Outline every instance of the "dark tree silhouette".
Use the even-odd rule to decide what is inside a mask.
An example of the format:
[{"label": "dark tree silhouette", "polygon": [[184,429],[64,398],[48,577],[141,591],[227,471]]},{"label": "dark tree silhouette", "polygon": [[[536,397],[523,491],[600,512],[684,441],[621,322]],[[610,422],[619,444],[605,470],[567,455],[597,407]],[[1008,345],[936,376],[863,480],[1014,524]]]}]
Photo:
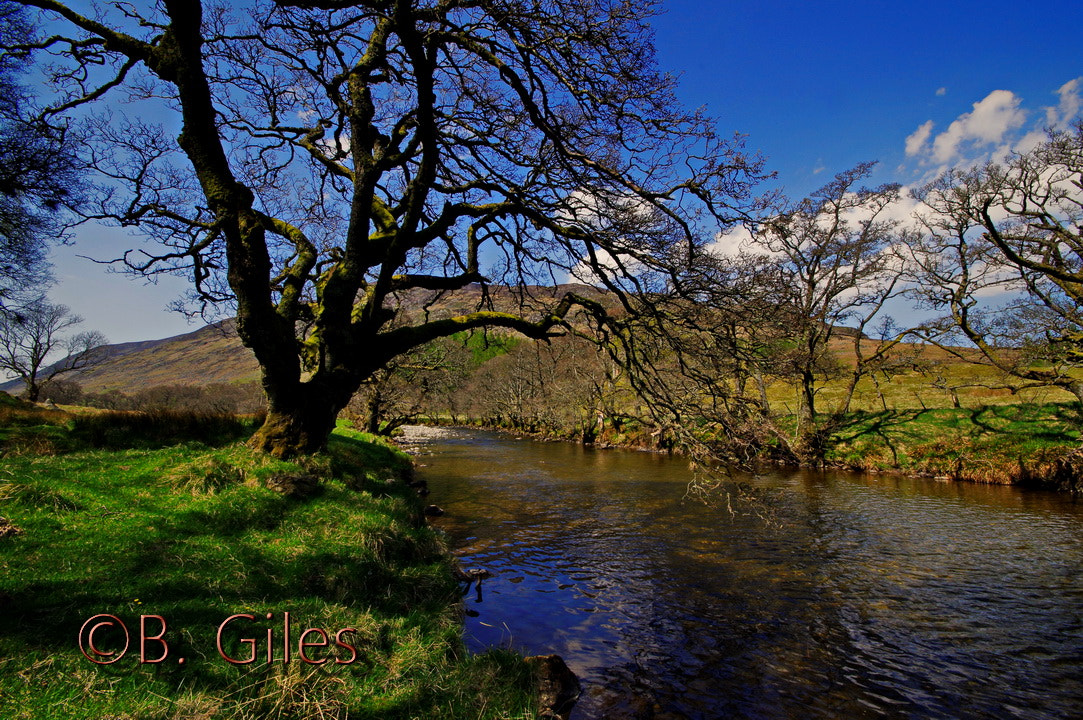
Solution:
[{"label": "dark tree silhouette", "polygon": [[58,211],[62,205],[74,198],[78,177],[68,138],[61,128],[51,127],[34,116],[33,97],[21,82],[30,62],[29,45],[33,41],[34,31],[23,9],[13,2],[2,0],[0,4],[0,44],[4,49],[0,54],[0,312],[16,312],[20,304],[40,295],[42,285],[49,280],[47,250],[49,242],[58,240],[63,233]]},{"label": "dark tree silhouette", "polygon": [[[673,96],[674,79],[656,70],[649,22],[653,3],[618,0],[279,0],[235,4],[176,0],[105,5],[91,18],[56,0],[20,0],[46,12],[53,35],[40,48],[54,55],[57,114],[126,91],[143,119],[124,118],[118,110],[98,122],[89,160],[109,178],[108,188],[85,216],[141,228],[157,243],[125,257],[128,267],[140,273],[188,273],[197,305],[226,304],[237,313],[239,334],[259,360],[269,407],[266,423],[253,438],[254,446],[281,457],[322,447],[338,414],[362,382],[393,358],[425,343],[472,328],[498,325],[537,339],[558,331],[578,306],[601,316],[602,307],[574,294],[530,300],[529,286],[583,278],[620,296],[628,313],[649,293],[671,289],[716,231],[745,212],[760,163],[743,152],[739,138],[719,138],[707,118],[682,110]],[[517,286],[523,302],[518,311],[479,306],[395,324],[402,297],[453,291],[471,284]]]}]

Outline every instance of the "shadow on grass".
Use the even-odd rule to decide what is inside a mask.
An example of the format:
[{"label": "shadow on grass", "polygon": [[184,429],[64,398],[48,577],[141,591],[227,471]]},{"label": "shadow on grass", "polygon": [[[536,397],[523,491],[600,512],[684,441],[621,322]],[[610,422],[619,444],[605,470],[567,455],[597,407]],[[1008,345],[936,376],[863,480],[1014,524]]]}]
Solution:
[{"label": "shadow on grass", "polygon": [[899,465],[899,439],[905,437],[906,431],[922,421],[923,416],[933,411],[925,409],[909,409],[911,410],[859,411],[835,419],[836,426],[828,444],[828,453],[833,449],[867,439],[888,449],[892,457],[892,464]]},{"label": "shadow on grass", "polygon": [[[42,523],[32,524],[18,550],[30,566],[4,584],[8,590],[0,595],[0,633],[7,648],[20,647],[23,652],[67,656],[79,662],[77,636],[85,620],[100,613],[114,614],[126,623],[136,643],[140,615],[161,615],[168,621],[171,658],[184,657],[189,661],[182,667],[170,662],[151,668],[161,682],[185,681],[186,685],[213,692],[227,691],[247,669],[232,668],[217,654],[216,629],[231,615],[250,612],[256,619],[234,624],[223,645],[227,655],[241,659],[252,650],[245,638],[256,641],[262,662],[268,628],[273,632],[276,656],[281,656],[283,612],[292,612],[299,626],[293,633],[327,621],[323,614],[327,605],[340,607],[341,627],[350,625],[351,607],[378,618],[396,619],[418,611],[441,613],[456,599],[457,588],[434,535],[427,529],[392,529],[375,538],[351,532],[313,531],[319,515],[330,514],[334,524],[374,522],[363,509],[335,517],[330,502],[288,500],[261,488],[242,487],[211,499],[212,507],[182,511],[173,515],[138,514],[100,530],[95,541],[65,545],[43,536]],[[136,661],[131,657],[105,673],[130,674]],[[373,654],[381,650],[366,646],[357,651]],[[159,653],[159,646],[151,642],[151,657]],[[325,627],[331,635],[339,628]]]},{"label": "shadow on grass", "polygon": [[856,412],[838,419],[827,449],[827,460],[865,469],[894,469],[987,482],[1021,482],[1037,468],[1077,447],[1080,441],[1080,419],[1075,403],[1024,404],[971,407]]},{"label": "shadow on grass", "polygon": [[[231,614],[250,613],[258,619],[226,640],[228,653],[237,658],[250,651],[244,636],[266,645],[266,630],[271,629],[282,643],[282,613],[293,612],[301,630],[328,622],[328,612],[345,628],[361,615],[394,625],[418,613],[442,618],[457,598],[458,588],[437,534],[420,521],[418,497],[404,482],[409,459],[389,447],[360,442],[354,437],[335,437],[330,458],[319,461],[342,481],[327,481],[323,492],[306,499],[286,497],[256,484],[238,482],[206,492],[191,492],[160,477],[149,481],[145,468],[192,464],[202,457],[198,448],[179,446],[136,455],[102,453],[93,464],[81,458],[22,458],[13,464],[16,473],[28,477],[23,496],[4,501],[1,514],[14,518],[24,533],[0,541],[0,656],[13,654],[63,658],[72,667],[94,668],[79,655],[77,636],[85,620],[102,612],[118,616],[136,633],[141,615],[162,615],[168,623],[171,656],[189,659],[183,668],[171,663],[149,666],[157,681],[212,691],[228,691],[250,670],[232,667],[217,654],[216,630]],[[130,675],[138,662],[131,659],[95,672]],[[53,502],[54,495],[68,500],[62,507]],[[48,488],[49,497],[30,491]],[[110,421],[110,433],[121,426]]]},{"label": "shadow on grass", "polygon": [[[259,455],[236,441],[247,436],[257,420],[174,413],[106,413],[78,418],[16,407],[17,419],[0,425],[0,454],[8,454],[0,478],[0,514],[16,532],[0,536],[0,715],[7,717],[115,717],[172,720],[182,717],[253,719],[327,717],[373,718],[448,717],[460,720],[520,716],[534,705],[533,677],[518,656],[465,655],[455,606],[459,592],[441,537],[425,524],[418,495],[408,484],[410,458],[351,429],[338,429],[326,452],[287,463]],[[102,613],[122,619],[132,636],[128,654],[114,665],[95,665],[80,653],[79,634],[85,622]],[[330,638],[346,627],[354,661],[336,664],[348,651],[331,645],[308,650],[328,663],[313,667],[297,660],[300,636],[309,628],[323,629]],[[166,620],[167,662],[140,663],[140,616],[160,616]],[[271,491],[283,476],[319,477],[317,491],[300,497]],[[217,635],[225,619],[245,614],[223,630],[221,652],[238,661],[256,653],[253,664],[233,665],[220,654]],[[290,613],[290,663],[285,663],[285,613]],[[41,441],[12,452],[11,437]],[[151,640],[147,656],[156,660],[163,646]],[[148,632],[158,634],[160,621],[149,617]],[[103,631],[103,649],[111,649],[108,631]]]}]

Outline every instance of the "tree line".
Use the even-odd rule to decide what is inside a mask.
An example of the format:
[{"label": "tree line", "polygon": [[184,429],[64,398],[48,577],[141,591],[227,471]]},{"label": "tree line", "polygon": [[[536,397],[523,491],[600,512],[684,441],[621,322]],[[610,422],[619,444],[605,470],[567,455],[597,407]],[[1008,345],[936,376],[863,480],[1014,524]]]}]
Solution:
[{"label": "tree line", "polygon": [[[1073,131],[1052,132],[1044,143],[1001,164],[954,172],[914,191],[904,213],[900,186],[862,187],[873,165],[852,168],[799,203],[781,202],[737,244],[702,263],[681,294],[649,295],[637,313],[613,312],[604,324],[585,314],[559,339],[511,343],[500,356],[474,368],[460,346],[443,346],[430,366],[408,361],[406,370],[391,368],[365,385],[349,411],[374,431],[421,419],[480,420],[522,431],[547,432],[592,441],[604,426],[612,439],[629,423],[668,442],[695,426],[729,460],[746,462],[769,447],[798,462],[821,459],[826,440],[846,419],[861,385],[888,409],[883,386],[903,373],[917,373],[959,405],[959,394],[979,387],[990,392],[1054,387],[1072,394],[1083,413],[1077,299],[1080,264],[1078,240],[1083,134],[1078,124]],[[926,309],[926,319],[902,326],[891,317],[892,306]],[[948,363],[985,368],[979,377],[949,381],[944,370]]]}]

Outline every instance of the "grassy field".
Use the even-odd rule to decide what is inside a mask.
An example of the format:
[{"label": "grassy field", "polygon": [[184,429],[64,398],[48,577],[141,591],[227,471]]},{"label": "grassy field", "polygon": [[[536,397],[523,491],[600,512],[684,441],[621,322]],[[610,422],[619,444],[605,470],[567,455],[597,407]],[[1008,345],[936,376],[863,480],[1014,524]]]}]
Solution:
[{"label": "grassy field", "polygon": [[[179,417],[129,423],[117,414],[78,419],[59,413],[22,412],[9,404],[1,417],[0,522],[0,718],[505,718],[534,716],[533,677],[521,658],[503,652],[471,657],[462,646],[457,586],[443,540],[421,520],[418,497],[404,482],[410,461],[401,453],[345,428],[337,430],[327,453],[298,464],[253,455],[238,439],[251,429],[242,422],[224,420],[209,437],[196,425],[185,430]],[[118,657],[94,654],[121,651],[119,625],[103,626],[89,639],[90,617],[113,615],[130,631],[130,649],[113,664],[93,664],[79,649],[100,660]],[[140,616],[160,616],[167,625],[162,639],[145,641],[145,663],[140,658]],[[148,618],[145,637],[161,635],[161,620]],[[291,496],[267,488],[291,484],[306,491]],[[290,615],[289,663],[286,659],[285,613]],[[252,664],[231,664],[222,654],[239,661],[255,653]]]},{"label": "grassy field", "polygon": [[861,411],[847,415],[831,438],[825,458],[828,464],[869,471],[895,470],[949,479],[996,483],[1026,483],[1079,491],[1078,476],[1073,482],[1075,455],[1081,439],[1078,409],[1067,403],[1018,403],[957,408]]},{"label": "grassy field", "polygon": [[[1051,387],[1023,388],[1025,382],[1005,375],[988,364],[965,361],[935,346],[904,344],[891,356],[896,367],[889,375],[882,372],[863,377],[857,386],[851,408],[856,411],[915,410],[952,408],[957,400],[960,406],[970,408],[997,405],[1067,403],[1075,400],[1074,396],[1062,389]],[[838,377],[817,382],[817,403],[819,411],[830,413],[840,406],[844,398],[848,380],[845,375],[855,363],[852,342],[848,340],[835,340],[831,347],[838,364]],[[774,407],[796,409],[798,387],[777,380],[768,387],[768,397]],[[1073,371],[1083,378],[1083,368]],[[981,358],[976,351],[971,354],[976,360]]]}]

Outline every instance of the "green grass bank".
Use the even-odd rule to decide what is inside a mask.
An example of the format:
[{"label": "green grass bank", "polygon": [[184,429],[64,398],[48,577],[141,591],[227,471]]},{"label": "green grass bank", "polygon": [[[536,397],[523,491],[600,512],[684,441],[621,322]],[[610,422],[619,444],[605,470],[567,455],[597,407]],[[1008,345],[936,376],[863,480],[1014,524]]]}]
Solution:
[{"label": "green grass bank", "polygon": [[1083,468],[1079,410],[1071,403],[1019,403],[1011,405],[981,405],[972,407],[866,411],[854,412],[840,419],[827,444],[825,461],[828,465],[864,471],[896,471],[945,479],[989,483],[1026,485],[1078,493],[1083,491]]},{"label": "green grass bank", "polygon": [[[861,472],[890,472],[958,481],[1018,485],[1083,494],[1083,418],[1073,402],[1017,402],[1013,404],[985,404],[973,402],[963,407],[861,409],[839,416],[823,416],[820,421],[826,429],[820,462],[808,463]],[[676,448],[670,437],[650,426],[633,421],[605,422],[589,440],[596,445],[667,451]],[[549,439],[580,441],[585,436],[581,427],[510,427],[493,422],[480,422],[482,426]],[[767,436],[759,460],[783,464],[798,463],[778,439]],[[774,419],[780,431],[793,435],[797,420],[792,414]],[[711,426],[699,430],[698,439],[708,444],[722,443]]]},{"label": "green grass bank", "polygon": [[[416,493],[405,484],[411,461],[399,451],[344,427],[336,431],[327,453],[290,464],[253,454],[239,441],[252,429],[242,422],[222,420],[208,437],[205,422],[184,426],[183,417],[96,416],[22,410],[9,404],[0,416],[0,718],[212,719],[217,718],[513,718],[537,716],[535,679],[523,658],[502,651],[473,656],[463,648],[458,586],[442,537],[424,523]],[[122,657],[122,637],[115,619],[125,623],[131,639]],[[100,661],[120,657],[112,664],[94,664],[83,652]]]}]

